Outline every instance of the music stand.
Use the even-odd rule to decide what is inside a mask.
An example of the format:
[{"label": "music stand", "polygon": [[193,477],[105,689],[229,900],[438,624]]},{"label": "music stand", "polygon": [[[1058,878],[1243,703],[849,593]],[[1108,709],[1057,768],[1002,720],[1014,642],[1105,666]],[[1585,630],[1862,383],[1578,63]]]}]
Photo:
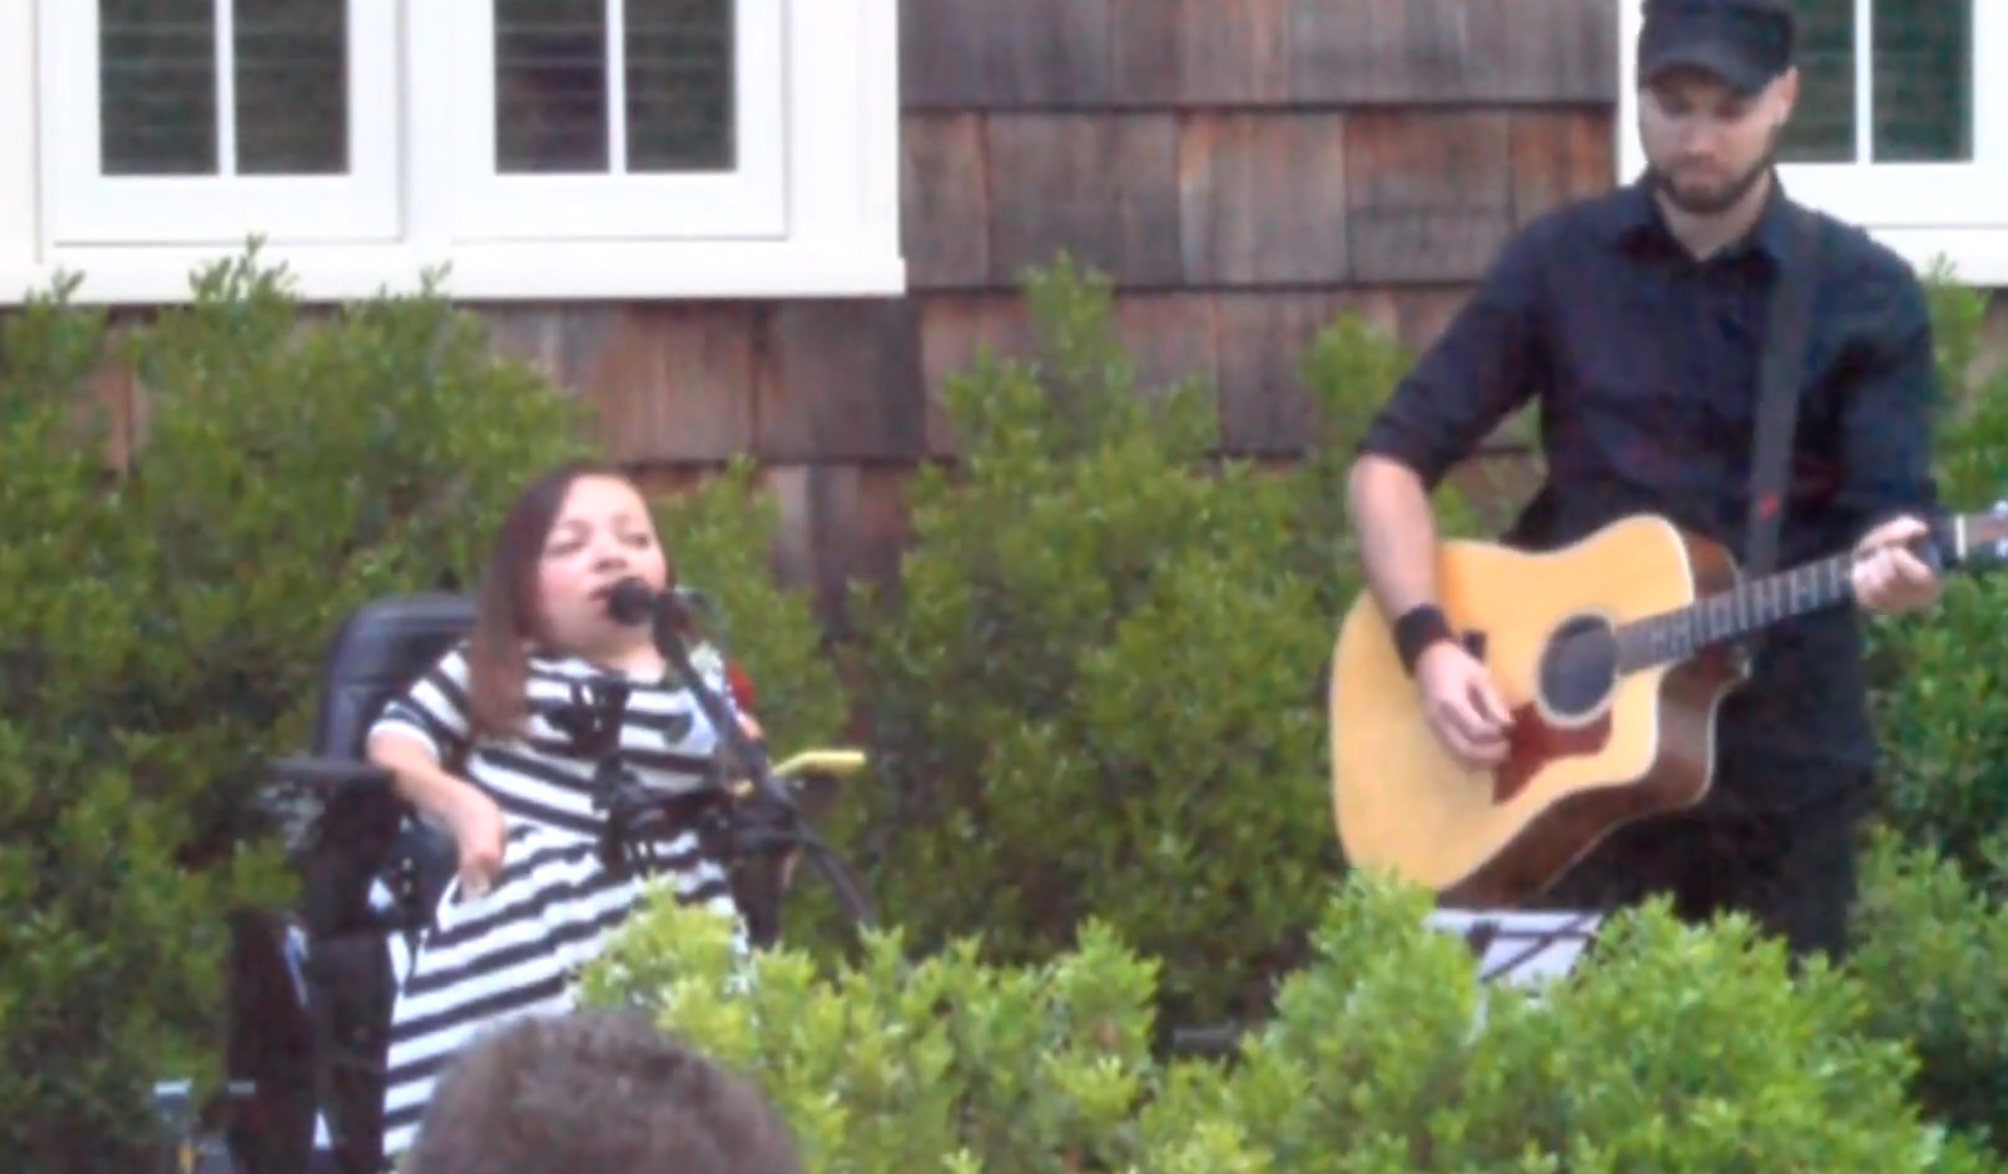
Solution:
[{"label": "music stand", "polygon": [[1532,988],[1569,974],[1586,955],[1604,918],[1598,911],[1488,909],[1471,910],[1442,907],[1431,912],[1424,921],[1430,928],[1462,937],[1478,962],[1481,985],[1501,982],[1513,986]]}]

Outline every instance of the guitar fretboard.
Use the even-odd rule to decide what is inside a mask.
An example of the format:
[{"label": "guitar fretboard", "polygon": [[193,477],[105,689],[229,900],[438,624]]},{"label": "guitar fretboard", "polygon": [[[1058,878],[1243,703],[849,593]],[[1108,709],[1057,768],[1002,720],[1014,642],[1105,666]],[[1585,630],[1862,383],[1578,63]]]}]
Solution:
[{"label": "guitar fretboard", "polygon": [[1737,639],[1772,624],[1847,601],[1851,596],[1851,555],[1839,555],[1743,583],[1675,610],[1626,623],[1617,630],[1620,672],[1628,672],[1683,660],[1713,644]]}]

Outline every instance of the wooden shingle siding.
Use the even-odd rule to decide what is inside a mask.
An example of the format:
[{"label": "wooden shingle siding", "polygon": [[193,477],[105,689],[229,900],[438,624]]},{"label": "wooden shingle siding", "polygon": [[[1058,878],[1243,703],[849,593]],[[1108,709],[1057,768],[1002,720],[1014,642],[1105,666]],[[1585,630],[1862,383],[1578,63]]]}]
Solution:
[{"label": "wooden shingle siding", "polygon": [[1509,115],[1495,111],[1415,114],[1396,110],[1371,110],[1347,116],[1348,216],[1353,262],[1350,278],[1363,282],[1464,281],[1479,277],[1511,233],[1513,219]]},{"label": "wooden shingle siding", "polygon": [[901,89],[908,108],[987,109],[1014,108],[1100,108],[1109,105],[1112,0],[908,0],[901,4]]},{"label": "wooden shingle siding", "polygon": [[903,246],[913,288],[984,287],[990,280],[990,223],[986,131],[986,119],[975,113],[910,114],[903,119]]},{"label": "wooden shingle siding", "polygon": [[1338,113],[1256,113],[1239,111],[1195,114],[1183,119],[1179,137],[1179,194],[1183,281],[1193,286],[1248,285],[1305,285],[1329,287],[1350,269],[1346,116]]},{"label": "wooden shingle siding", "polygon": [[664,304],[491,309],[489,313],[499,347],[528,360],[593,402],[610,456],[637,465],[716,462],[724,455],[756,447],[755,400],[746,390],[756,385],[759,307],[732,303]]},{"label": "wooden shingle siding", "polygon": [[1618,73],[1616,9],[1608,0],[1296,0],[1291,5],[1291,98],[1296,102],[1410,106],[1593,103],[1614,101]]},{"label": "wooden shingle siding", "polygon": [[948,379],[968,370],[982,348],[1003,356],[1024,351],[1030,337],[1029,318],[1022,300],[1004,293],[965,295],[940,294],[918,299],[922,381],[927,393],[926,445],[929,458],[950,458],[955,452],[954,440],[940,406],[940,396]]},{"label": "wooden shingle siding", "polygon": [[990,285],[1011,285],[1025,266],[1049,263],[1062,247],[1128,286],[1182,285],[1177,124],[1170,114],[999,113],[988,116],[986,157],[990,242]]},{"label": "wooden shingle siding", "polygon": [[1025,266],[1047,263],[1063,247],[1131,289],[1287,286],[1335,289],[1357,284],[1468,281],[1481,273],[1511,229],[1559,203],[1608,188],[1613,165],[1611,114],[1596,108],[1372,110],[1345,111],[919,114],[907,117],[907,254],[915,297],[946,290],[1010,289]]},{"label": "wooden shingle siding", "polygon": [[130,365],[121,362],[105,364],[91,379],[85,402],[78,405],[77,422],[85,435],[101,426],[106,462],[115,467],[124,467],[134,459],[146,430],[146,399]]},{"label": "wooden shingle siding", "polygon": [[922,387],[916,306],[910,301],[841,299],[783,304],[770,311],[768,345],[752,391],[757,398],[755,451],[761,459],[784,462],[914,462],[924,457],[927,401]]},{"label": "wooden shingle siding", "polygon": [[1510,114],[1510,143],[1508,165],[1515,225],[1523,226],[1540,215],[1577,199],[1594,196],[1610,189],[1614,182],[1614,119],[1611,113],[1573,110],[1516,110]]},{"label": "wooden shingle siding", "polygon": [[909,0],[903,6],[903,91],[913,109],[1124,108],[1141,105],[1267,106],[1605,103],[1613,101],[1618,72],[1616,8],[1607,0],[937,0]]},{"label": "wooden shingle siding", "polygon": [[906,486],[912,474],[911,467],[849,464],[781,464],[764,467],[761,481],[779,507],[781,538],[774,556],[775,571],[785,581],[804,585],[812,592],[818,612],[836,622],[843,618],[847,582],[858,580],[884,581],[894,574],[909,537]]},{"label": "wooden shingle siding", "polygon": [[1218,406],[1219,370],[1219,327],[1216,314],[1216,296],[1194,292],[1148,294],[1119,299],[1115,309],[1115,335],[1134,360],[1139,390],[1143,395],[1182,379],[1195,378],[1205,383]]},{"label": "wooden shingle siding", "polygon": [[1230,452],[1254,456],[1290,455],[1300,450],[1314,423],[1313,404],[1297,373],[1306,346],[1346,307],[1344,296],[1332,291],[1289,293],[1229,293],[1218,295],[1215,302],[1222,446]]},{"label": "wooden shingle siding", "polygon": [[1992,370],[2008,371],[2008,294],[1996,292],[1990,303],[1981,353],[1976,360]]},{"label": "wooden shingle siding", "polygon": [[[1417,350],[1437,338],[1465,297],[1464,285],[1302,290],[1258,290],[1126,295],[1118,299],[1116,331],[1137,362],[1139,383],[1147,390],[1189,375],[1208,380],[1215,389],[1224,452],[1248,456],[1292,455],[1303,451],[1311,407],[1297,368],[1317,332],[1343,313],[1354,313],[1410,348]],[[922,379],[930,391],[929,452],[936,457],[953,455],[953,439],[938,410],[938,391],[950,376],[966,371],[982,346],[1004,356],[1025,352],[1031,335],[1025,306],[1014,293],[998,292],[979,295],[937,295],[922,302]]]},{"label": "wooden shingle siding", "polygon": [[1155,19],[1130,19],[1120,25],[1126,35],[1169,43],[1169,70],[1159,79],[1149,79],[1133,69],[1118,72],[1124,83],[1121,96],[1129,100],[1214,109],[1286,106],[1292,103],[1292,0],[1131,0],[1127,7],[1137,11],[1149,10]]}]

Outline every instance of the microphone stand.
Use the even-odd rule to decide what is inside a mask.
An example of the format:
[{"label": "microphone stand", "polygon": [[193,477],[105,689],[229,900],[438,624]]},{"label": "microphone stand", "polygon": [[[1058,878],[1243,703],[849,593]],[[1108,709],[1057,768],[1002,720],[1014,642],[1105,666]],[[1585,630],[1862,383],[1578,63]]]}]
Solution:
[{"label": "microphone stand", "polygon": [[[787,814],[797,830],[796,839],[814,867],[834,891],[849,917],[860,927],[870,929],[875,923],[869,904],[827,845],[807,827],[793,798],[773,779],[768,754],[743,731],[720,696],[706,683],[690,659],[683,633],[694,626],[688,609],[674,593],[665,593],[656,599],[651,620],[651,637],[661,655],[687,686],[715,730],[729,757],[736,761],[762,797]],[[726,651],[722,644],[713,640],[723,658]]]}]

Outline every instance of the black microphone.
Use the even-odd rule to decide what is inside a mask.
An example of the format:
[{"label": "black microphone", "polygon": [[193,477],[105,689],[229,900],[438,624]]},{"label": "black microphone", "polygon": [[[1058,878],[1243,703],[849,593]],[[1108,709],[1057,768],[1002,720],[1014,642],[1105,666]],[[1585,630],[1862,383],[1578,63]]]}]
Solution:
[{"label": "black microphone", "polygon": [[628,577],[617,582],[607,596],[606,607],[608,616],[617,623],[629,626],[647,625],[659,618],[668,620],[674,628],[687,628],[694,617],[702,616],[709,609],[709,602],[702,592],[681,585],[659,593],[640,578]]},{"label": "black microphone", "polygon": [[[730,712],[726,702],[694,666],[687,646],[695,617],[709,618],[710,602],[700,591],[679,586],[660,593],[638,578],[630,577],[618,581],[607,595],[607,613],[615,622],[628,626],[648,626],[654,643],[672,670],[685,683],[716,732],[726,758],[732,759],[775,810],[800,820],[799,809],[793,797],[773,779],[765,748],[747,735]],[[812,866],[826,878],[856,923],[868,927],[874,922],[867,901],[819,838],[809,834],[800,839]]]}]

